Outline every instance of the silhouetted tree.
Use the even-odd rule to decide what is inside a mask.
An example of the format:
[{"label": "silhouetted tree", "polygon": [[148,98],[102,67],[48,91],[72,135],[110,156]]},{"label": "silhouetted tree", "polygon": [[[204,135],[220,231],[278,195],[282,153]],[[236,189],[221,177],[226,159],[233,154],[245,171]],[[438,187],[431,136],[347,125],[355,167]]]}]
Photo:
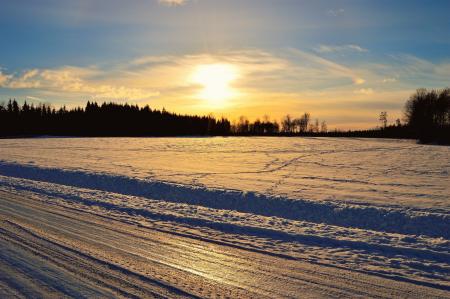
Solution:
[{"label": "silhouetted tree", "polygon": [[321,126],[321,133],[327,133],[328,131],[327,125],[326,121],[322,121]]},{"label": "silhouetted tree", "polygon": [[240,134],[244,134],[244,135],[249,133],[249,120],[244,116],[240,116],[237,126],[236,132]]},{"label": "silhouetted tree", "polygon": [[417,133],[420,140],[424,142],[429,142],[450,143],[450,88],[446,88],[441,90],[434,90],[418,89],[405,104],[405,119],[408,125]]},{"label": "silhouetted tree", "polygon": [[387,117],[387,113],[388,112],[384,111],[380,113],[379,118],[380,123],[381,121],[382,126],[380,127],[385,128],[387,127],[388,118]]},{"label": "silhouetted tree", "polygon": [[299,120],[299,132],[301,132],[302,133],[307,131],[309,125],[310,119],[310,114],[308,113],[304,113]]},{"label": "silhouetted tree", "polygon": [[136,105],[108,103],[100,104],[88,101],[85,108],[78,107],[68,110],[64,106],[58,109],[53,108],[48,104],[30,105],[26,102],[20,107],[16,100],[10,100],[5,106],[0,104],[0,136],[27,135],[58,135],[81,136],[162,136],[185,135],[230,135],[230,123],[226,118],[216,119],[211,116],[202,116],[180,115],[168,112],[164,110],[153,110],[148,106],[140,108]]},{"label": "silhouetted tree", "polygon": [[311,124],[310,127],[309,131],[313,133],[318,133],[319,131],[319,121],[317,118],[314,123],[315,124]]},{"label": "silhouetted tree", "polygon": [[282,126],[282,132],[287,133],[292,133],[294,128],[294,124],[292,119],[290,115],[288,113],[282,120],[281,124]]}]

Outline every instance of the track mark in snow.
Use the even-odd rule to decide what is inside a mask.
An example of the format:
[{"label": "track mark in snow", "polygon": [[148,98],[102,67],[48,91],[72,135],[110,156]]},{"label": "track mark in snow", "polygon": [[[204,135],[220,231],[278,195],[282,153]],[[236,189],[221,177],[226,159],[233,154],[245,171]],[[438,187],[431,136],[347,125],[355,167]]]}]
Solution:
[{"label": "track mark in snow", "polygon": [[[190,206],[183,204],[177,204],[90,190],[76,189],[39,182],[40,193],[22,193],[28,196],[44,199],[44,194],[52,195],[44,201],[47,205],[57,207],[61,205],[74,211],[81,211],[95,215],[99,214],[143,227],[149,227],[170,233],[176,230],[184,236],[204,240],[204,235],[210,235],[209,241],[246,248],[250,250],[277,256],[282,253],[283,258],[287,255],[314,263],[332,265],[356,270],[367,273],[438,287],[448,286],[447,274],[450,270],[448,249],[449,245],[448,241],[438,239],[420,238],[416,236],[400,235],[330,226],[305,222],[299,222],[273,217],[265,217],[242,213]],[[20,180],[22,188],[28,184],[25,180]],[[418,265],[424,265],[419,270]],[[433,267],[424,266],[428,264]]]},{"label": "track mark in snow", "polygon": [[[61,206],[49,206],[37,199],[22,198],[11,194],[0,193],[0,217],[4,219],[0,233],[0,240],[8,240],[7,244],[20,251],[22,256],[27,258],[33,256],[59,272],[79,278],[78,283],[73,285],[86,292],[91,281],[98,286],[103,295],[111,292],[128,297],[140,296],[187,297],[192,295],[203,297],[228,296],[233,298],[258,297],[296,297],[300,294],[305,297],[374,297],[383,298],[432,295],[444,297],[446,292],[342,270],[286,259],[189,238],[172,235],[114,220],[65,208]],[[42,285],[52,288],[52,284],[45,275],[39,280]],[[53,288],[57,293],[63,289]],[[28,277],[27,282],[32,283]]]},{"label": "track mark in snow", "polygon": [[272,196],[251,192],[245,192],[234,190],[215,189],[154,181],[146,181],[141,179],[98,173],[93,173],[27,166],[0,162],[0,175],[29,179],[83,188],[94,189],[173,202],[185,203],[213,208],[233,210],[257,214],[265,216],[273,216],[342,226],[409,234],[421,234],[436,237],[450,238],[450,215],[447,211],[442,213],[429,209],[415,210],[411,208],[391,205],[379,206],[363,204],[348,204],[340,202],[326,201],[314,201],[284,197]]}]

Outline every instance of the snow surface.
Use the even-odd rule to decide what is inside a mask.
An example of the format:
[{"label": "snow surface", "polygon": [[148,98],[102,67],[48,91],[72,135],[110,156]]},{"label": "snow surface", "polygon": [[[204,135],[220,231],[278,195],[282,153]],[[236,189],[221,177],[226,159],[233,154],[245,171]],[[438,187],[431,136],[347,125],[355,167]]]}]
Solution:
[{"label": "snow surface", "polygon": [[[276,252],[288,246],[289,242],[252,235],[248,229],[229,233],[202,226],[199,220],[196,225],[158,219],[157,214],[141,216],[111,209],[112,204],[105,208],[88,201],[88,194],[83,195],[83,201],[66,193],[66,198],[48,196],[42,193],[11,189],[0,193],[0,298],[113,298],[338,298],[448,298],[448,291],[433,282],[417,281],[399,276],[389,277],[382,273],[375,275],[356,270],[345,269],[345,265],[321,263],[322,246],[318,242],[315,247],[311,244],[303,250]],[[64,187],[59,189],[59,194],[71,191]],[[399,258],[391,258],[393,265],[397,264]],[[338,253],[328,252],[329,258]],[[43,184],[52,189],[59,187]],[[112,196],[100,193],[96,196]]]},{"label": "snow surface", "polygon": [[25,140],[21,139],[0,140],[0,160],[5,162],[86,172],[98,172],[160,182],[172,182],[190,186],[254,192],[270,196],[280,196],[296,199],[339,201],[376,204],[403,205],[410,207],[427,207],[448,209],[450,161],[450,147],[422,145],[409,141],[373,139],[291,138],[38,138]]},{"label": "snow surface", "polygon": [[50,207],[56,206],[84,211],[93,215],[105,215],[122,223],[131,223],[186,234],[197,239],[224,243],[291,259],[326,265],[444,290],[450,290],[450,147],[419,145],[411,141],[356,139],[305,138],[41,138],[0,140],[0,190],[30,198],[38,198]]}]

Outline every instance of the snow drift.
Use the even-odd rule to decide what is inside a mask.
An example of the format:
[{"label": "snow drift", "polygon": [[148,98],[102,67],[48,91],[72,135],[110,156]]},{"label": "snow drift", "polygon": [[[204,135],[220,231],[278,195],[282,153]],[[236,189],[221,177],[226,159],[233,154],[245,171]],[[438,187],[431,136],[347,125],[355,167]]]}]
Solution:
[{"label": "snow drift", "polygon": [[438,237],[449,238],[450,216],[445,211],[430,209],[423,209],[391,205],[376,206],[372,204],[356,204],[328,201],[314,201],[306,199],[264,195],[253,192],[246,192],[235,190],[218,189],[172,183],[168,182],[148,180],[133,177],[94,172],[39,167],[6,162],[0,162],[0,175],[46,182],[82,188],[99,190],[172,202],[184,203],[212,208],[251,213],[266,216],[275,216],[295,220],[303,220],[311,222],[397,233],[423,235]]}]

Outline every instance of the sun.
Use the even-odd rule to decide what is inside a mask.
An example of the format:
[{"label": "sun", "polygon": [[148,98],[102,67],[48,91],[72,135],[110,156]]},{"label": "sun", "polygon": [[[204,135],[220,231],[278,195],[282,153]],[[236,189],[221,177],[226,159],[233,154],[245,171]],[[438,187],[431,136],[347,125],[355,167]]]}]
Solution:
[{"label": "sun", "polygon": [[223,106],[227,100],[232,98],[236,95],[236,91],[229,85],[238,78],[238,72],[236,67],[230,64],[204,64],[196,67],[192,75],[191,81],[202,86],[202,89],[196,96],[206,101],[213,106]]}]

